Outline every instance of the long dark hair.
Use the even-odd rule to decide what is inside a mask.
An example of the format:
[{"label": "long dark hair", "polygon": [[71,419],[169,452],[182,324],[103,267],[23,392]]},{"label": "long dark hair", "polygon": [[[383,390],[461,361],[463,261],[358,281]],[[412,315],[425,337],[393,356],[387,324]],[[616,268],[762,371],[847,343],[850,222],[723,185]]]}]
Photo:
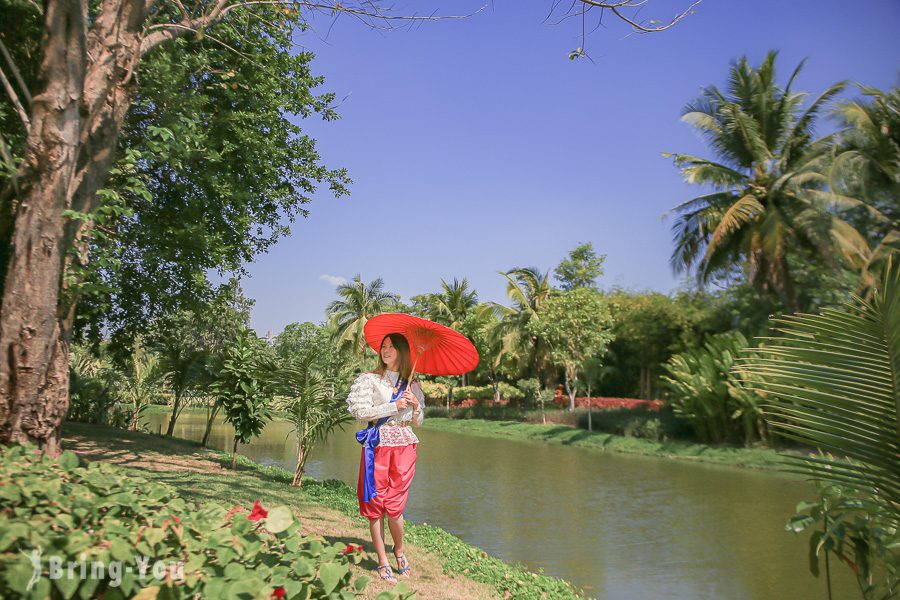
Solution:
[{"label": "long dark hair", "polygon": [[[409,343],[403,334],[396,333],[389,333],[382,341],[381,346],[383,346],[385,340],[390,339],[399,356],[399,363],[398,368],[400,375],[400,379],[408,381],[411,375],[412,368]],[[374,372],[382,376],[388,367],[381,356],[380,348],[378,355],[378,366]]]}]

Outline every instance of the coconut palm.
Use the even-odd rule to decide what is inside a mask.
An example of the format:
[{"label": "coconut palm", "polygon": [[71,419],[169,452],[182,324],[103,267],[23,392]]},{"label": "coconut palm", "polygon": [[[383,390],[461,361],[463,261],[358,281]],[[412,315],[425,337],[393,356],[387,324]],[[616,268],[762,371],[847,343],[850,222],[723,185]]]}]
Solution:
[{"label": "coconut palm", "polygon": [[363,329],[368,319],[386,311],[399,301],[399,296],[384,290],[384,281],[379,277],[367,285],[361,279],[359,274],[351,281],[337,286],[337,292],[342,299],[331,302],[327,308],[327,313],[336,325],[336,335],[339,343],[342,347],[349,346],[355,354],[360,355],[364,354],[366,345]]},{"label": "coconut palm", "polygon": [[889,256],[900,251],[900,208],[897,201],[900,196],[900,87],[886,91],[860,86],[866,99],[858,99],[841,103],[834,113],[847,126],[840,134],[835,157],[829,172],[829,182],[836,192],[862,200],[866,203],[850,217],[869,242],[870,250],[861,260],[862,286],[871,290]]},{"label": "coconut palm", "polygon": [[900,586],[900,553],[897,548],[900,531],[900,358],[900,263],[889,263],[872,302],[856,300],[842,310],[828,309],[817,315],[800,314],[775,320],[782,337],[770,340],[741,362],[740,370],[746,375],[744,385],[767,395],[771,428],[807,446],[817,448],[824,453],[814,457],[789,457],[794,471],[799,471],[819,482],[822,493],[820,502],[806,505],[809,515],[800,515],[789,523],[795,531],[818,524],[811,542],[811,556],[833,551],[854,570],[866,598],[891,598]]},{"label": "coconut palm", "polygon": [[465,277],[460,281],[454,277],[451,285],[442,279],[442,292],[434,296],[437,321],[453,329],[458,330],[470,312],[478,305],[477,292],[469,289],[469,283]]},{"label": "coconut palm", "polygon": [[806,94],[793,91],[792,86],[804,63],[796,68],[783,89],[777,84],[775,73],[776,52],[770,52],[757,69],[750,65],[745,56],[732,65],[727,88],[724,92],[713,86],[706,88],[700,98],[684,107],[682,119],[699,131],[717,156],[717,161],[683,154],[663,154],[674,159],[686,182],[715,189],[672,209],[679,215],[673,227],[675,248],[670,262],[677,272],[696,268],[701,282],[741,270],[760,295],[776,297],[788,308],[797,308],[797,298],[788,264],[788,254],[800,251],[830,264],[859,255],[866,243],[855,229],[837,217],[833,209],[859,206],[858,201],[827,192],[826,164],[829,157],[829,138],[813,141],[813,124],[827,102],[845,88],[843,82],[830,86],[803,111]]},{"label": "coconut palm", "polygon": [[534,267],[512,269],[506,272],[499,272],[507,279],[507,296],[512,303],[510,307],[489,303],[486,309],[493,310],[500,320],[496,335],[502,339],[502,355],[515,359],[521,364],[530,367],[535,375],[542,375],[550,363],[549,350],[545,341],[529,332],[527,326],[530,321],[538,316],[542,305],[550,295],[552,289],[549,272],[545,273]]}]

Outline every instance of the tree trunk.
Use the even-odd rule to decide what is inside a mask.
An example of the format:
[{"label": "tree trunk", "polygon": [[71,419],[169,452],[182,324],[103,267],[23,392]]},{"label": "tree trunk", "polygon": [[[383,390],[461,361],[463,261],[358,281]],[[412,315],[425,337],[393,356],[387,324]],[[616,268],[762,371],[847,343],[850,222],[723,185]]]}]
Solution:
[{"label": "tree trunk", "polygon": [[218,405],[217,405],[214,400],[214,404],[209,408],[207,416],[207,421],[205,431],[201,443],[202,447],[206,447],[209,439],[214,421],[219,409]]},{"label": "tree trunk", "polygon": [[569,397],[569,412],[573,412],[575,408],[575,399],[577,392],[577,375],[573,376],[570,372],[570,368],[565,368],[565,386],[567,394]]},{"label": "tree trunk", "polygon": [[23,161],[18,172],[17,209],[0,310],[0,443],[34,442],[51,457],[60,453],[60,429],[68,408],[68,350],[76,299],[70,292],[60,299],[67,253],[76,235],[76,226],[62,215],[67,209],[90,213],[95,194],[110,169],[120,129],[134,89],[132,73],[140,54],[140,37],[145,5],[137,0],[104,0],[88,34],[87,0],[51,0],[45,3],[45,38],[39,74],[40,90],[33,98],[31,120]]},{"label": "tree trunk", "polygon": [[181,394],[175,394],[173,400],[173,407],[169,422],[167,427],[166,436],[173,437],[175,425],[177,418],[179,410],[179,406],[181,402]]},{"label": "tree trunk", "polygon": [[587,392],[588,410],[589,408],[588,415],[588,431],[592,433],[592,407],[591,384],[588,378]]},{"label": "tree trunk", "polygon": [[234,437],[233,451],[232,464],[231,466],[232,470],[236,470],[236,452],[239,440],[237,436]]},{"label": "tree trunk", "polygon": [[305,467],[306,453],[302,442],[299,447],[297,464],[291,485],[298,488],[302,488],[302,477]]}]

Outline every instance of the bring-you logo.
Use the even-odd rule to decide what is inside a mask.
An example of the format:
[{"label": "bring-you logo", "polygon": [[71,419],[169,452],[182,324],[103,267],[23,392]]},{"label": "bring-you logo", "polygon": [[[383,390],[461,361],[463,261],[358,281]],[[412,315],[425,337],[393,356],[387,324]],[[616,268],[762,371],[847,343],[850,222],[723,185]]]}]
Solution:
[{"label": "bring-you logo", "polygon": [[180,581],[184,580],[184,562],[155,560],[146,556],[136,556],[131,560],[91,560],[84,554],[76,562],[59,555],[44,555],[42,549],[36,548],[29,553],[19,550],[31,561],[32,575],[26,588],[31,591],[42,577],[55,581],[64,579],[85,581],[89,580],[106,581],[110,587],[120,587],[125,573],[132,573],[140,580],[160,580]]}]

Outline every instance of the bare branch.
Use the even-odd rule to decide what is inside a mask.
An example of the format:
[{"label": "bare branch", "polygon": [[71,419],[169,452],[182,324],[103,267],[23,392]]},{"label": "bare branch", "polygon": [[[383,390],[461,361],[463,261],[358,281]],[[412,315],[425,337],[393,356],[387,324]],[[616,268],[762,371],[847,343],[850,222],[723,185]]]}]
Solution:
[{"label": "bare branch", "polygon": [[0,49],[16,80],[22,92],[28,106],[30,107],[32,103],[32,97],[22,77],[20,72],[2,40],[0,38]]},{"label": "bare branch", "polygon": [[215,24],[233,10],[258,5],[278,5],[304,9],[313,13],[326,13],[332,15],[345,14],[353,16],[372,28],[380,28],[377,23],[388,23],[398,21],[414,23],[418,22],[468,18],[485,10],[487,5],[468,15],[431,15],[427,16],[407,15],[392,15],[384,12],[367,0],[358,7],[348,6],[336,1],[332,4],[291,0],[253,0],[234,2],[229,4],[227,0],[218,0],[212,9],[204,15],[192,19],[186,18],[178,23],[153,25],[147,31],[153,31],[144,37],[141,47],[141,56],[162,43],[178,37],[182,37],[193,31],[199,31]]},{"label": "bare branch", "polygon": [[21,103],[5,73],[1,67],[0,70],[0,80],[23,123],[25,127],[26,131],[30,130],[31,123],[27,112]]},{"label": "bare branch", "polygon": [[661,25],[653,27],[648,26],[639,22],[633,17],[630,18],[623,13],[623,9],[641,9],[649,0],[621,0],[617,2],[611,2],[600,0],[578,0],[591,7],[607,8],[611,10],[619,19],[629,24],[637,31],[645,33],[653,33],[663,31],[672,27],[689,15],[693,13],[693,9],[700,4],[703,0],[696,0],[684,10],[675,15],[672,19]]}]

